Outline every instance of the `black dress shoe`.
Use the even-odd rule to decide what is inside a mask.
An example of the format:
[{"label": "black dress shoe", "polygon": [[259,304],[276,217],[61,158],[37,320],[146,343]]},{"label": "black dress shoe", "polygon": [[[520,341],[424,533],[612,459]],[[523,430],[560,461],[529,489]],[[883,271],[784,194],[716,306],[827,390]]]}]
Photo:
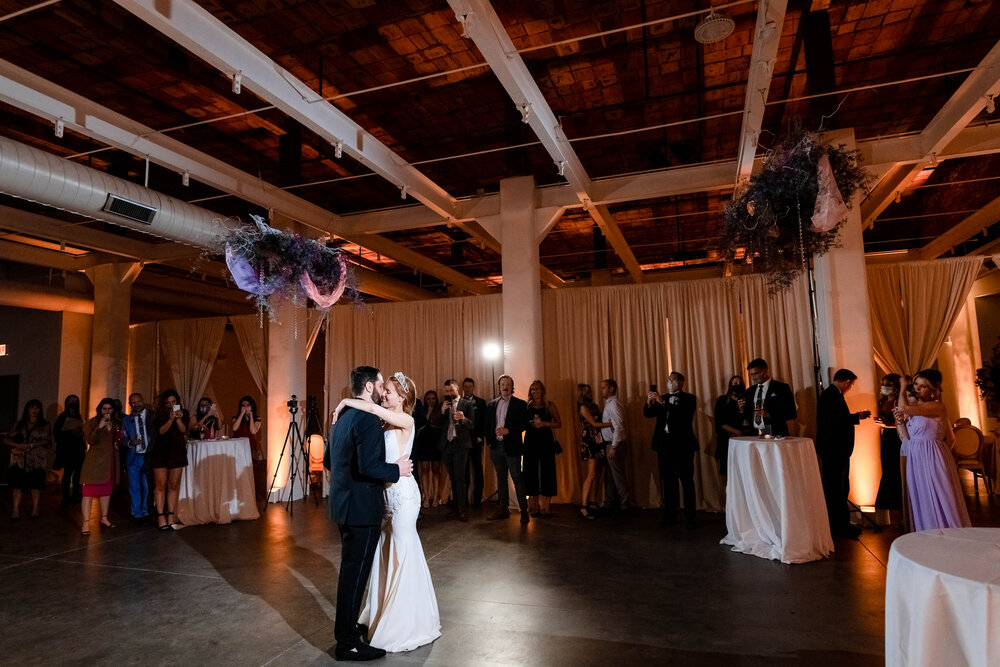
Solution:
[{"label": "black dress shoe", "polygon": [[383,657],[387,654],[385,650],[376,648],[363,644],[355,647],[343,648],[338,644],[335,650],[335,658],[339,661],[369,661],[378,659]]}]

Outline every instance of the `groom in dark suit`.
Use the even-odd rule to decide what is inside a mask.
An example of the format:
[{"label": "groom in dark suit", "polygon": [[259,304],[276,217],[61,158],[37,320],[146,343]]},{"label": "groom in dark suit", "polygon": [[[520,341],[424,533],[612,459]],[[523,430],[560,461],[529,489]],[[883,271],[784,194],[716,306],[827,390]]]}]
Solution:
[{"label": "groom in dark suit", "polygon": [[[337,641],[335,656],[337,660],[366,661],[383,657],[386,651],[366,645],[367,628],[358,624],[361,603],[370,574],[379,537],[384,509],[385,482],[396,483],[401,476],[412,475],[412,463],[405,454],[394,464],[385,462],[385,445],[380,420],[372,414],[351,408],[342,411],[331,431],[324,457],[324,465],[331,473],[329,508],[331,518],[338,523],[342,540],[342,556],[336,603],[335,636]],[[384,379],[376,368],[361,365],[350,373],[351,390],[356,398],[380,404]]]},{"label": "groom in dark suit", "polygon": [[769,430],[772,435],[789,436],[787,421],[797,419],[797,410],[793,393],[789,385],[772,378],[769,373],[768,365],[763,359],[757,358],[750,362],[747,367],[750,383],[745,395],[744,416],[754,429]]},{"label": "groom in dark suit", "polygon": [[688,528],[692,529],[696,527],[694,475],[694,452],[698,451],[699,445],[693,429],[693,421],[697,406],[695,395],[683,391],[685,379],[681,373],[674,371],[668,376],[666,397],[651,389],[647,397],[647,402],[643,409],[644,417],[657,419],[652,438],[652,449],[657,453],[663,491],[663,513],[660,524],[672,524],[676,522],[678,479],[683,490],[685,520]]}]

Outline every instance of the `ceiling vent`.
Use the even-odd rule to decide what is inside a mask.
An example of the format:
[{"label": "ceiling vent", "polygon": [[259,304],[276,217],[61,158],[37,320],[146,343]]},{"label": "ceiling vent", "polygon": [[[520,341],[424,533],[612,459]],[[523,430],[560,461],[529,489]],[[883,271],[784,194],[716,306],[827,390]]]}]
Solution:
[{"label": "ceiling vent", "polygon": [[108,194],[107,200],[102,210],[138,222],[145,224],[150,225],[157,212],[155,208],[125,199],[113,194]]},{"label": "ceiling vent", "polygon": [[694,36],[697,42],[705,44],[710,44],[719,42],[725,39],[733,32],[735,25],[734,21],[728,17],[711,11],[695,29]]}]

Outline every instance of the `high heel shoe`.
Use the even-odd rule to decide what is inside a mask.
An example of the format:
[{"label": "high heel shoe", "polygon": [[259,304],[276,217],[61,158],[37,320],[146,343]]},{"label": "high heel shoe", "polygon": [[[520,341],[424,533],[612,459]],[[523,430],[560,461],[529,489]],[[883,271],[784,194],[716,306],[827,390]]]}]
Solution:
[{"label": "high heel shoe", "polygon": [[107,516],[102,516],[100,522],[101,525],[108,528],[113,528],[116,526],[113,524],[109,521]]},{"label": "high heel shoe", "polygon": [[165,513],[168,516],[173,516],[175,517],[173,521],[167,520],[167,524],[169,528],[175,529],[184,525],[176,519],[176,515],[173,511],[169,511]]},{"label": "high heel shoe", "polygon": [[[160,512],[162,513],[157,513],[157,527],[159,531],[165,531],[170,530],[170,526],[166,519],[167,513]],[[162,516],[164,523],[159,523],[159,520]]]},{"label": "high heel shoe", "polygon": [[90,536],[91,533],[90,528],[89,521],[85,523],[84,523],[82,527],[81,534],[83,536]]}]

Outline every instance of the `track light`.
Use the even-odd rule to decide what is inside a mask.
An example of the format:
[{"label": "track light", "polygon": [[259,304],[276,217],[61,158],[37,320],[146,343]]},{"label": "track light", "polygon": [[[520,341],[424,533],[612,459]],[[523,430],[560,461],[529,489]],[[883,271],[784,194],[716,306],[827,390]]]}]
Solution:
[{"label": "track light", "polygon": [[186,171],[182,173],[181,178],[182,186],[188,187],[190,183],[190,177],[189,172]]},{"label": "track light", "polygon": [[995,95],[991,94],[987,96],[986,106],[986,110],[987,114],[992,114],[996,111],[995,100]]},{"label": "track light", "polygon": [[339,141],[334,144],[335,154],[335,158],[339,159],[342,158],[343,152],[343,142]]},{"label": "track light", "polygon": [[521,114],[521,122],[527,124],[529,120],[531,109],[531,103],[526,103],[518,107]]},{"label": "track light", "polygon": [[237,71],[232,78],[232,92],[235,94],[241,94],[242,78],[242,71]]},{"label": "track light", "polygon": [[468,11],[463,14],[456,14],[456,18],[462,27],[461,38],[470,38],[470,27],[474,14],[472,11]]},{"label": "track light", "polygon": [[408,191],[407,185],[403,184],[400,188],[400,198],[404,200],[407,198],[407,189]]},{"label": "track light", "polygon": [[557,172],[560,177],[565,176],[565,161],[556,161]]},{"label": "track light", "polygon": [[898,204],[901,202],[901,196],[900,191],[897,190],[895,193],[894,198],[895,203]]},{"label": "track light", "polygon": [[931,158],[930,165],[935,168],[938,164],[938,162],[936,152],[931,154]]},{"label": "track light", "polygon": [[55,121],[54,126],[54,133],[56,138],[63,138],[64,134],[64,121],[61,117]]}]

